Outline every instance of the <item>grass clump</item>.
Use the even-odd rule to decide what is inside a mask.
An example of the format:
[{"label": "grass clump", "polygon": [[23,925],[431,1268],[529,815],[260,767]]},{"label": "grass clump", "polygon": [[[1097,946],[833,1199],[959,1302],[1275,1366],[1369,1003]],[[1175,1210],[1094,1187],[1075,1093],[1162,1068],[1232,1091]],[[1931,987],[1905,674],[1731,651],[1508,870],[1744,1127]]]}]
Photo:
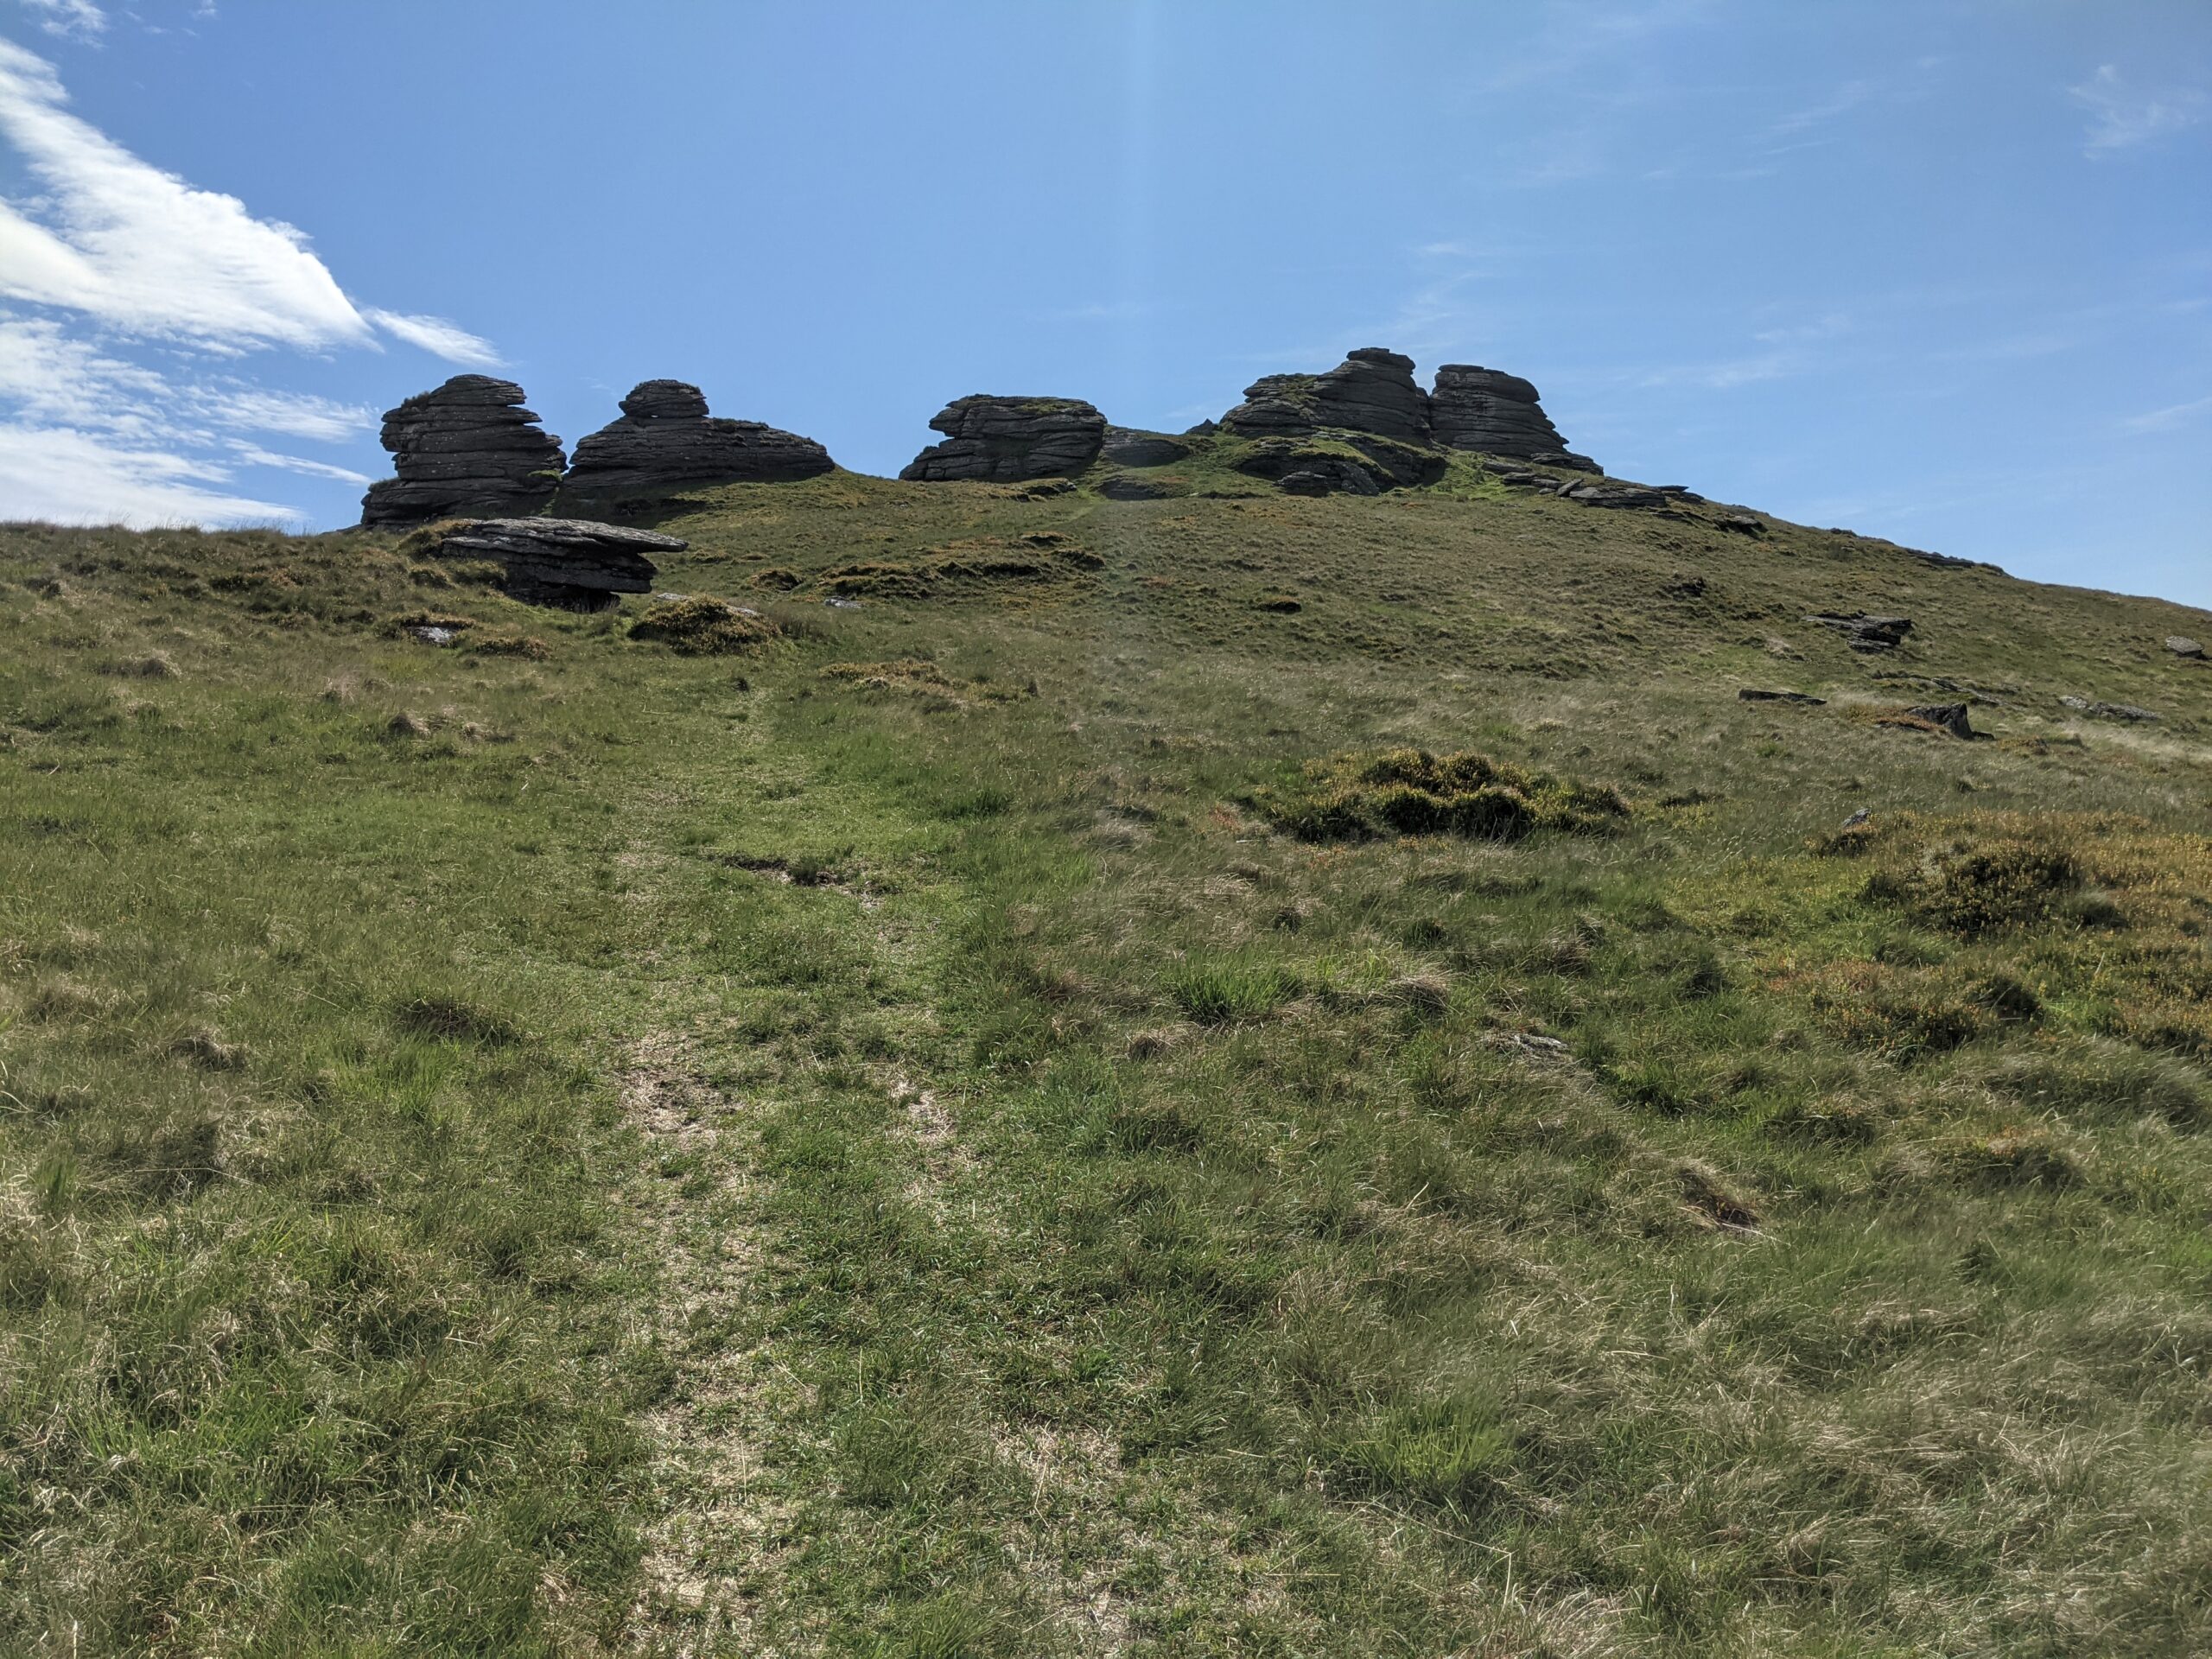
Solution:
[{"label": "grass clump", "polygon": [[681,655],[727,655],[751,650],[779,637],[776,624],[753,612],[716,598],[702,596],[664,602],[652,607],[632,624],[629,632],[632,639],[663,645]]},{"label": "grass clump", "polygon": [[1324,842],[1446,834],[1512,842],[1541,829],[1582,835],[1605,834],[1628,816],[1628,805],[1615,789],[1580,784],[1467,752],[1439,755],[1422,749],[1396,748],[1376,752],[1344,753],[1306,764],[1294,781],[1252,791],[1249,802],[1268,823],[1306,842]]}]

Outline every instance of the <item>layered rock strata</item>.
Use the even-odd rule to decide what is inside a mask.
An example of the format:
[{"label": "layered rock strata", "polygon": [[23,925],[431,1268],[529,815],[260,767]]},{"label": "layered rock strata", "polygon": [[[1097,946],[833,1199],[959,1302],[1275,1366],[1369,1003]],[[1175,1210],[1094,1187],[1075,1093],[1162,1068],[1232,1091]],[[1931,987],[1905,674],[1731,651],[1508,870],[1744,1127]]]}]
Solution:
[{"label": "layered rock strata", "polygon": [[543,430],[534,412],[523,406],[524,393],[516,383],[478,374],[455,376],[437,388],[407,399],[384,416],[380,442],[395,457],[396,477],[372,484],[364,499],[362,524],[366,527],[416,524],[443,518],[530,513],[549,504],[559,483],[564,456],[558,439]]},{"label": "layered rock strata", "polygon": [[641,382],[620,402],[621,417],[578,442],[563,486],[564,498],[588,503],[616,503],[658,496],[689,486],[721,483],[794,481],[830,471],[835,465],[823,446],[813,440],[756,422],[711,416],[700,388],[678,380],[658,379]]},{"label": "layered rock strata", "polygon": [[655,532],[573,518],[529,517],[481,519],[459,524],[441,538],[436,551],[443,556],[493,561],[503,568],[505,591],[524,601],[583,611],[613,608],[621,594],[647,594],[658,570],[649,555],[685,550],[686,541]]},{"label": "layered rock strata", "polygon": [[1447,365],[1439,367],[1428,404],[1432,440],[1441,447],[1529,461],[1592,474],[1602,471],[1594,461],[1567,450],[1564,441],[1541,407],[1535,387],[1524,378],[1476,365]]},{"label": "layered rock strata", "polygon": [[1081,472],[1099,456],[1108,430],[1103,416],[1090,404],[1076,399],[975,395],[956,400],[929,423],[932,429],[946,434],[946,440],[923,450],[899,474],[906,480],[1015,482]]}]

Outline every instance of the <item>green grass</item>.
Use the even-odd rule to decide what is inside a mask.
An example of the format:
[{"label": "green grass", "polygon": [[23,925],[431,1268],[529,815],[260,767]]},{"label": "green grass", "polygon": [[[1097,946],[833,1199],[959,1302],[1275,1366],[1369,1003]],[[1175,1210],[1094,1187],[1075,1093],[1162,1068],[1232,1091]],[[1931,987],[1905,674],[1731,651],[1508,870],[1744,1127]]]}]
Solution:
[{"label": "green grass", "polygon": [[[1258,494],[1205,446],[1161,501],[853,478],[702,492],[663,522],[693,543],[663,577],[699,606],[723,654],[652,637],[659,601],[594,618],[529,610],[396,537],[0,531],[0,1649],[59,1653],[2195,1654],[2212,1643],[2206,1353],[2212,681],[2159,647],[2206,623],[2172,606],[2018,583],[1777,524],[1763,535],[1507,494],[1459,462],[1438,487],[1361,500]],[[1907,646],[1866,658],[1803,616],[1838,607],[1912,614]],[[1974,697],[1978,745],[1875,723],[1936,693]],[[2062,694],[2152,707],[2146,730],[2080,722]],[[1488,789],[1522,803],[1512,835],[1452,807]],[[1819,692],[1822,709],[1738,703],[1742,684]],[[429,613],[471,623],[447,649],[403,633]]]}]

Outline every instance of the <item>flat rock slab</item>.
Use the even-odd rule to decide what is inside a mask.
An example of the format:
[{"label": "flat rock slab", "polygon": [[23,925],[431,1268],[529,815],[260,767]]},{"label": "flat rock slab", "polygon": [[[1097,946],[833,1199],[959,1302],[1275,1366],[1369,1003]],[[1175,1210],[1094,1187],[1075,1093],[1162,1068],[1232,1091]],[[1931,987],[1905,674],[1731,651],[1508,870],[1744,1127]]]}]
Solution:
[{"label": "flat rock slab", "polygon": [[1916,705],[1907,708],[1904,713],[1908,719],[1924,722],[1941,728],[1953,737],[1970,741],[1979,735],[1971,726],[1968,717],[1968,705],[1961,702],[1936,705]]},{"label": "flat rock slab", "polygon": [[2193,638],[2177,635],[2167,637],[2164,642],[2165,649],[2183,659],[2203,660],[2207,656],[2206,647]]},{"label": "flat rock slab", "polygon": [[505,567],[518,597],[532,597],[531,588],[575,589],[602,594],[650,592],[658,569],[648,555],[685,550],[688,542],[653,531],[581,519],[533,517],[473,520],[456,526],[442,538],[438,550],[445,556],[492,559]]},{"label": "flat rock slab", "polygon": [[1795,691],[1742,688],[1738,694],[1739,701],[1752,702],[1779,702],[1807,706],[1823,706],[1827,700],[1815,696]]}]

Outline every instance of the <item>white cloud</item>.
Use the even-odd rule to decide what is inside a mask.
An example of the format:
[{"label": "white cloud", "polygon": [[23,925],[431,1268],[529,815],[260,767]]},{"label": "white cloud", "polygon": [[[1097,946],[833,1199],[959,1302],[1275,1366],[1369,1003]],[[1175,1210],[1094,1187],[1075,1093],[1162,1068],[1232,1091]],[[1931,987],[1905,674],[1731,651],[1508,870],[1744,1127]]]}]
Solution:
[{"label": "white cloud", "polygon": [[22,0],[48,34],[65,38],[91,41],[106,29],[108,19],[100,6],[89,0]]},{"label": "white cloud", "polygon": [[370,308],[363,313],[368,321],[403,340],[452,362],[469,367],[484,368],[501,366],[501,359],[491,343],[446,320],[432,316],[401,314]]},{"label": "white cloud", "polygon": [[219,426],[280,434],[323,442],[344,442],[374,428],[377,414],[366,406],[345,404],[312,395],[276,391],[238,384],[228,386],[194,390],[188,400],[191,406]]},{"label": "white cloud", "polygon": [[0,40],[0,130],[48,194],[42,219],[33,219],[19,203],[0,204],[0,295],[84,313],[116,329],[222,347],[276,344],[308,348],[369,343],[370,327],[293,226],[255,219],[234,197],[201,190],[138,159],[62,107],[67,97],[49,64]]},{"label": "white cloud", "polygon": [[[291,510],[233,493],[230,469],[242,462],[355,484],[366,481],[352,469],[268,450],[237,434],[270,434],[329,443],[352,440],[373,426],[373,411],[305,392],[272,389],[214,367],[270,348],[321,353],[342,346],[381,351],[380,334],[472,368],[499,361],[490,343],[444,319],[363,307],[349,297],[294,226],[254,216],[238,198],[202,189],[143,161],[67,109],[67,94],[49,62],[0,39],[0,142],[19,159],[0,198],[0,497],[8,512],[73,522],[152,524],[299,518]],[[94,32],[106,19],[87,0],[29,0],[57,31]]]},{"label": "white cloud", "polygon": [[143,529],[190,523],[297,522],[303,517],[293,508],[228,493],[219,487],[228,477],[222,467],[158,450],[134,448],[77,431],[0,423],[0,496],[10,518],[69,524],[122,524]]},{"label": "white cloud", "polygon": [[2129,149],[2196,124],[2212,112],[2212,103],[2202,89],[2183,89],[2157,93],[2139,92],[2130,88],[2114,65],[2102,65],[2088,81],[2067,90],[2074,101],[2089,112],[2085,153],[2094,159]]},{"label": "white cloud", "polygon": [[365,486],[372,480],[359,472],[325,462],[276,453],[244,441],[230,440],[227,446],[243,463],[270,467]]}]

